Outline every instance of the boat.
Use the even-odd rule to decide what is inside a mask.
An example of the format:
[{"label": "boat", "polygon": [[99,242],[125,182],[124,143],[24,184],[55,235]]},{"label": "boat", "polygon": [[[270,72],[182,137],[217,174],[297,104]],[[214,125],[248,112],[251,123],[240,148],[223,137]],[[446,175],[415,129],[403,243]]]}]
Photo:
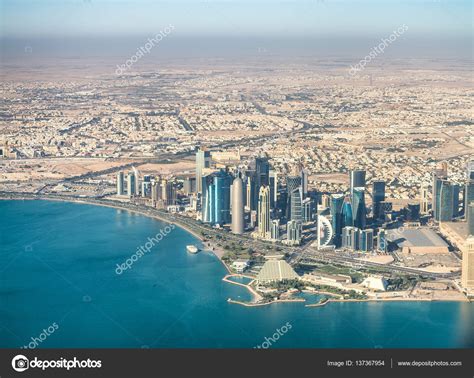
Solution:
[{"label": "boat", "polygon": [[187,251],[194,254],[198,252],[200,250],[194,245],[187,245],[186,247]]}]

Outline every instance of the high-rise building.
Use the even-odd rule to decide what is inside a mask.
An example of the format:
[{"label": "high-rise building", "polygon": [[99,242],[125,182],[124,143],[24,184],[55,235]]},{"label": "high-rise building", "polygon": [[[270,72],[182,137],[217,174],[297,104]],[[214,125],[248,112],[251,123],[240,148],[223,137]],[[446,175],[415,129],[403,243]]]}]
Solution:
[{"label": "high-rise building", "polygon": [[196,153],[196,192],[198,193],[202,193],[202,181],[203,169],[208,168],[210,167],[211,161],[211,156],[210,151],[208,151],[204,149],[199,149]]},{"label": "high-rise building", "polygon": [[117,195],[124,195],[124,171],[123,173],[122,171],[117,174]]},{"label": "high-rise building", "polygon": [[271,196],[270,199],[270,204],[272,208],[275,208],[278,200],[278,175],[276,171],[274,170],[270,170],[269,173],[269,183]]},{"label": "high-rise building", "polygon": [[302,189],[303,197],[306,197],[308,193],[308,172],[306,169],[302,168],[301,169],[301,173]]},{"label": "high-rise building", "polygon": [[334,234],[332,226],[330,221],[324,216],[318,214],[317,219],[317,226],[316,231],[317,235],[317,244],[318,248],[328,246],[330,242],[334,239]]},{"label": "high-rise building", "polygon": [[242,234],[244,231],[244,214],[243,191],[243,183],[241,177],[236,177],[233,182],[232,187],[232,232],[236,234]]},{"label": "high-rise building", "polygon": [[373,245],[374,233],[373,229],[364,229],[366,230],[361,230],[359,234],[359,250],[365,252],[372,252],[373,250]]},{"label": "high-rise building", "polygon": [[435,170],[432,175],[433,180],[432,187],[432,209],[435,220],[439,221],[440,217],[440,192],[442,181],[447,180],[447,163],[443,162]]},{"label": "high-rise building", "polygon": [[213,224],[214,222],[215,209],[214,208],[215,205],[214,200],[214,195],[213,174],[209,174],[202,176],[201,181],[202,194],[201,199],[201,207],[202,221],[205,223],[209,223]]},{"label": "high-rise building", "polygon": [[271,230],[271,239],[276,241],[280,239],[280,221],[277,219],[273,220],[272,219]]},{"label": "high-rise building", "polygon": [[362,187],[354,187],[353,190],[352,202],[352,206],[354,226],[361,229],[364,229],[366,225],[366,217],[365,194],[365,189]]},{"label": "high-rise building", "polygon": [[373,211],[373,215],[374,219],[378,218],[378,217],[380,213],[379,207],[380,209],[380,203],[385,200],[385,182],[380,180],[372,182],[372,189]]},{"label": "high-rise building", "polygon": [[342,217],[343,221],[342,224],[343,227],[349,226],[353,226],[354,225],[353,212],[352,205],[349,199],[345,197],[342,212]]},{"label": "high-rise building", "polygon": [[449,222],[453,220],[454,214],[454,209],[455,199],[454,201],[455,192],[454,185],[450,182],[446,180],[441,180],[441,184],[439,188],[439,192],[438,195],[439,199],[437,207],[437,213],[438,217],[435,219],[440,222]]},{"label": "high-rise building", "polygon": [[255,208],[253,202],[253,198],[254,186],[252,183],[252,178],[251,176],[247,176],[246,181],[246,197],[245,208],[249,211],[254,210]]},{"label": "high-rise building", "polygon": [[287,240],[288,244],[293,245],[298,245],[301,243],[302,237],[302,224],[299,222],[292,220],[287,223]]},{"label": "high-rise building", "polygon": [[287,176],[286,179],[287,198],[287,202],[286,215],[287,219],[292,219],[291,212],[291,195],[294,190],[302,187],[302,179],[300,175],[294,175],[290,176]]},{"label": "high-rise building", "polygon": [[230,188],[232,177],[226,172],[222,170],[215,174],[213,178],[214,192],[214,209],[215,213],[214,218],[214,224],[224,225],[230,223],[231,219],[230,214]]},{"label": "high-rise building", "polygon": [[355,187],[364,188],[365,190],[366,182],[366,171],[364,170],[352,170],[349,172],[350,190],[351,198],[353,195],[353,191]]},{"label": "high-rise building", "polygon": [[470,202],[466,210],[467,214],[468,235],[474,237],[474,201],[473,201],[471,202]]},{"label": "high-rise building", "polygon": [[303,222],[311,222],[315,220],[316,216],[316,202],[310,197],[306,197],[302,202],[302,214]]},{"label": "high-rise building", "polygon": [[302,200],[303,202],[302,195],[302,191],[301,187],[297,188],[291,192],[291,196],[290,200],[291,208],[290,212],[291,216],[291,220],[298,221],[296,222],[301,222],[303,221]]},{"label": "high-rise building", "polygon": [[474,237],[472,236],[467,238],[463,247],[462,248],[462,264],[461,283],[463,287],[473,291],[474,287]]},{"label": "high-rise building", "polygon": [[425,185],[424,184],[421,188],[420,193],[420,212],[423,216],[424,215],[428,214],[429,210],[428,191],[428,187]]},{"label": "high-rise building", "polygon": [[333,194],[331,197],[330,206],[331,222],[334,234],[333,241],[334,244],[337,248],[341,246],[341,242],[343,223],[343,216],[344,194]]},{"label": "high-rise building", "polygon": [[140,187],[139,183],[140,183],[139,177],[139,173],[137,169],[134,166],[133,168],[135,180],[134,178],[135,185],[134,186],[135,192],[135,196],[139,196],[140,194]]},{"label": "high-rise building", "polygon": [[156,206],[159,199],[160,184],[156,180],[152,180],[151,185],[151,192],[152,206]]},{"label": "high-rise building", "polygon": [[467,168],[467,178],[464,193],[464,208],[466,220],[470,221],[469,220],[468,217],[469,219],[470,214],[468,210],[469,204],[474,201],[474,160],[473,160],[468,163]]},{"label": "high-rise building", "polygon": [[359,241],[360,235],[359,237],[360,232],[359,228],[355,227],[348,226],[343,228],[342,233],[342,247],[347,248],[353,250],[358,250],[359,248]]},{"label": "high-rise building", "polygon": [[128,173],[127,178],[127,195],[130,197],[134,196],[135,194],[136,189],[135,188],[137,184],[136,183],[134,171],[133,173],[132,171]]},{"label": "high-rise building", "polygon": [[186,179],[185,177],[183,184],[183,188],[184,194],[189,196],[191,194],[196,192],[196,178],[194,177],[187,177]]},{"label": "high-rise building", "polygon": [[387,252],[388,248],[387,242],[386,233],[384,229],[380,229],[377,235],[377,250],[384,253]]},{"label": "high-rise building", "polygon": [[261,238],[268,239],[271,237],[271,233],[270,206],[270,190],[269,186],[262,186],[259,191],[258,210],[258,234]]}]

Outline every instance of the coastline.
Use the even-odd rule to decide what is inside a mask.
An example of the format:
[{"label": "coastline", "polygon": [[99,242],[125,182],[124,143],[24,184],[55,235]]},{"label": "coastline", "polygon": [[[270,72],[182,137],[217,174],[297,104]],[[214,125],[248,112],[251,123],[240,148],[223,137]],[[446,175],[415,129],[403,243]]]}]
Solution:
[{"label": "coastline", "polygon": [[[31,194],[22,194],[6,196],[0,193],[0,200],[39,200],[87,204],[89,205],[106,207],[133,212],[168,224],[173,224],[197,238],[205,247],[203,237],[178,220],[170,220],[158,213],[150,213],[155,209],[150,207],[150,210],[129,208],[129,203],[122,204],[120,201],[108,200],[100,200],[84,198],[74,198],[70,197],[62,198]],[[298,298],[294,299],[278,299],[262,303],[257,301],[263,297],[248,285],[238,283],[227,279],[229,276],[236,275],[222,259],[224,252],[221,248],[209,242],[211,248],[203,248],[207,251],[211,252],[220,261],[227,271],[227,274],[221,279],[228,283],[243,286],[250,292],[253,298],[251,302],[245,302],[234,300],[228,297],[228,303],[238,304],[247,307],[265,306],[275,303],[304,302],[307,300]],[[401,301],[406,302],[466,302],[471,303],[472,301],[467,298],[461,299],[442,299],[420,298],[397,298],[378,298],[356,299],[329,299],[323,303],[305,305],[305,307],[317,307],[324,306],[329,302],[397,302]],[[322,294],[337,295],[337,294],[321,292],[314,292],[314,294]]]}]

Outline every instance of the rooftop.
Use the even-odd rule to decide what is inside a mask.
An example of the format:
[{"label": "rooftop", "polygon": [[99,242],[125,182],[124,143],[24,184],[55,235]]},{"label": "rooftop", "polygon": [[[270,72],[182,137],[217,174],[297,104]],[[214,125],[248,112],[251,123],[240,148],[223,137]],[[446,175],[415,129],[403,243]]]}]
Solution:
[{"label": "rooftop", "polygon": [[299,278],[299,277],[290,265],[286,261],[282,260],[268,260],[264,265],[258,275],[257,278],[258,281],[276,281],[288,279],[295,279]]},{"label": "rooftop", "polygon": [[407,247],[448,247],[448,244],[435,232],[431,228],[421,227],[420,228],[408,229],[399,229],[387,230],[387,238],[392,241],[396,243],[400,248]]}]

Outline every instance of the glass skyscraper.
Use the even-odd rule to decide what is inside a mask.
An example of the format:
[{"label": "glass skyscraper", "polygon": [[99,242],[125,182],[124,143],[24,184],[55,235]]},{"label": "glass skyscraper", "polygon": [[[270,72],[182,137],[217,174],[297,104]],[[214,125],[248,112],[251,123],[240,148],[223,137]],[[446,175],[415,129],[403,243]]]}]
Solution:
[{"label": "glass skyscraper", "polygon": [[354,225],[353,216],[353,212],[351,203],[349,200],[345,199],[342,211],[343,225],[343,227],[349,226],[353,226]]},{"label": "glass skyscraper", "polygon": [[211,159],[210,151],[200,149],[196,153],[196,189],[197,193],[202,193],[202,172],[204,168],[208,168],[210,167]]},{"label": "glass skyscraper", "polygon": [[303,221],[302,200],[302,188],[300,187],[292,191],[290,200],[291,202],[291,210],[290,212],[291,216],[291,220],[298,221],[296,222],[301,222]]},{"label": "glass skyscraper", "polygon": [[364,229],[366,225],[366,217],[365,194],[365,189],[361,187],[354,187],[353,190],[352,205],[354,226],[359,228]]},{"label": "glass skyscraper", "polygon": [[332,217],[331,222],[334,234],[333,242],[336,247],[341,247],[341,242],[343,223],[343,216],[344,194],[334,194],[331,196],[330,207],[330,212]]},{"label": "glass skyscraper", "polygon": [[380,203],[384,201],[385,199],[385,182],[383,181],[374,181],[372,184],[372,189],[373,211],[373,218],[375,219],[379,219],[381,215],[380,212]]}]

